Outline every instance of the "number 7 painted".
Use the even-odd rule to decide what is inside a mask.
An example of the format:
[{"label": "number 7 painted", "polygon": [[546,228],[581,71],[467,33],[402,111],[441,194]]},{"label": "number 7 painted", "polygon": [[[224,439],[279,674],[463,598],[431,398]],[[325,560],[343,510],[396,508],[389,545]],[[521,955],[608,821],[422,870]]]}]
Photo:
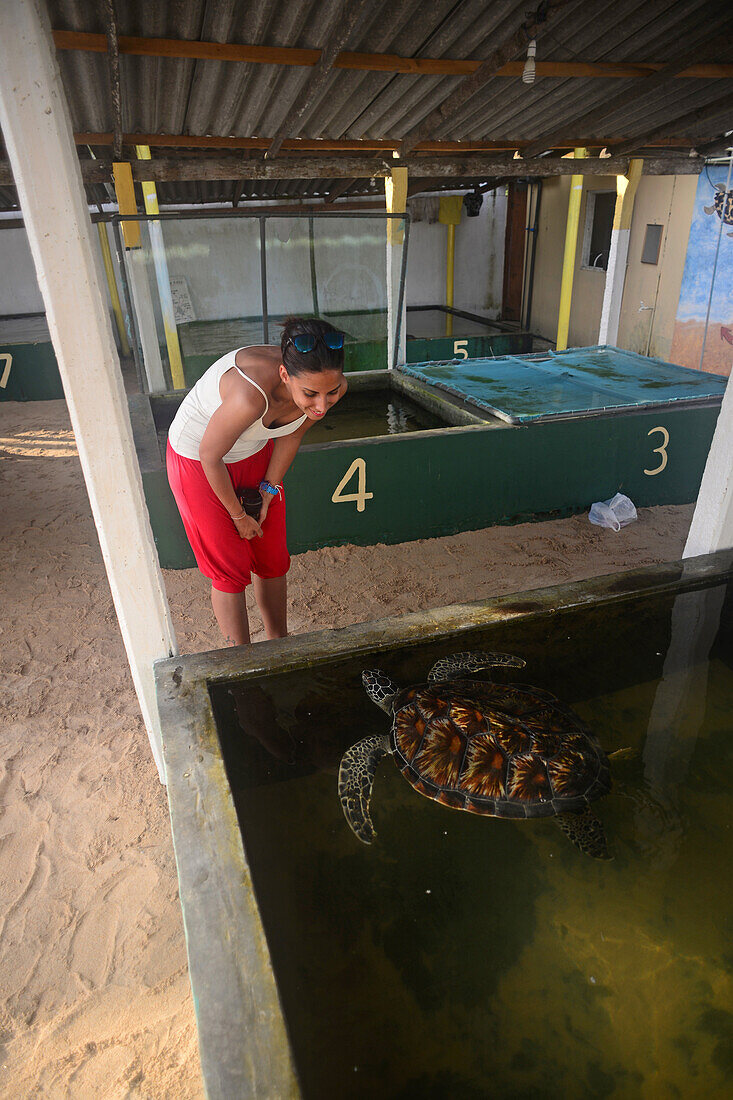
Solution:
[{"label": "number 7 painted", "polygon": [[0,376],[0,388],[6,388],[11,370],[12,360],[12,354],[8,353],[0,353],[0,362],[5,361],[5,365],[1,375]]}]

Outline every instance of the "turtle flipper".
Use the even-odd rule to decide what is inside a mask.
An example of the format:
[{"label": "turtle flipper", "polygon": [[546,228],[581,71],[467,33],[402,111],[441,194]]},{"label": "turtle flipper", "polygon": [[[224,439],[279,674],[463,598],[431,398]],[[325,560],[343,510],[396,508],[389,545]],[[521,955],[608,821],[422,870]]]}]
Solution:
[{"label": "turtle flipper", "polygon": [[342,759],[339,770],[338,783],[339,796],[345,816],[354,833],[363,843],[370,844],[376,835],[369,811],[369,806],[376,769],[382,758],[390,752],[389,735],[374,735],[363,739],[347,750]]},{"label": "turtle flipper", "polygon": [[601,822],[589,808],[580,813],[559,813],[554,819],[565,834],[581,851],[595,859],[604,860],[609,860],[613,858],[608,851],[605,833]]},{"label": "turtle flipper", "polygon": [[473,672],[485,668],[501,666],[519,668],[525,667],[526,663],[523,659],[509,654],[501,653],[471,652],[461,652],[440,659],[433,666],[428,675],[428,681],[434,682],[450,679],[464,672]]}]

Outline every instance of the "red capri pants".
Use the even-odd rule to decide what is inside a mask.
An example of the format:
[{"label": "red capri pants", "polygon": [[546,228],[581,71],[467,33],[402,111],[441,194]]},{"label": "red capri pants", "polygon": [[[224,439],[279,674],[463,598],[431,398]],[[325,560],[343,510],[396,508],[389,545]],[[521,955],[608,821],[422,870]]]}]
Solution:
[{"label": "red capri pants", "polygon": [[[286,541],[285,502],[282,490],[271,501],[263,527],[263,536],[245,540],[240,537],[226,509],[215,494],[206,477],[201,462],[179,456],[168,443],[166,456],[168,479],[199,568],[203,575],[211,579],[213,588],[223,592],[234,593],[242,592],[251,581],[251,572],[266,580],[287,574],[290,562]],[[271,440],[255,455],[238,462],[225,464],[236,492],[246,488],[257,488],[265,476],[273,447]]]}]

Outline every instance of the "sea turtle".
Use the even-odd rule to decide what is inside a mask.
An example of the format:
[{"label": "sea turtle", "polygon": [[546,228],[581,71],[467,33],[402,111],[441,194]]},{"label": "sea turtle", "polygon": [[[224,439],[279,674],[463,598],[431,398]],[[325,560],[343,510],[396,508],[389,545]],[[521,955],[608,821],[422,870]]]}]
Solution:
[{"label": "sea turtle", "polygon": [[609,859],[603,827],[588,805],[611,790],[608,759],[597,740],[570,708],[543,689],[523,684],[502,684],[466,679],[467,674],[490,667],[524,668],[526,661],[508,654],[463,652],[437,660],[428,674],[427,682],[401,689],[381,670],[364,670],[362,678],[367,695],[393,718],[392,729],[386,734],[368,736],[348,749],[341,760],[338,782],[339,795],[347,821],[358,838],[369,845],[375,836],[369,806],[376,767],[384,755],[391,754],[404,777],[422,794],[449,807],[490,816],[520,819],[552,815],[570,840],[585,853],[597,859]]},{"label": "sea turtle", "polygon": [[[719,182],[715,183],[716,192],[712,206],[703,206],[704,212],[708,215],[715,213],[722,219],[724,225],[733,225],[733,190],[727,192],[725,186]],[[729,232],[727,235],[733,237],[733,232]]]}]

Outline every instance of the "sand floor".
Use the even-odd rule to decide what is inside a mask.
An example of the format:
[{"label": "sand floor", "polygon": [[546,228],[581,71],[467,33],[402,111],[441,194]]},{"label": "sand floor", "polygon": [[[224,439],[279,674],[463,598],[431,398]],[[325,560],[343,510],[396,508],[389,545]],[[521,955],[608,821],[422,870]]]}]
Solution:
[{"label": "sand floor", "polygon": [[[136,701],[64,402],[0,403],[0,507],[4,549],[0,558],[2,711],[0,771],[0,1095],[4,1098],[202,1097],[194,1021],[165,792],[159,783]],[[291,628],[300,632],[583,578],[680,557],[693,506],[642,508],[638,521],[617,534],[590,526],[585,516],[481,531],[395,546],[341,547],[306,553],[294,558],[290,583]],[[182,653],[219,645],[204,579],[194,570],[164,574]],[[253,610],[253,638],[262,638],[261,622]]]}]

